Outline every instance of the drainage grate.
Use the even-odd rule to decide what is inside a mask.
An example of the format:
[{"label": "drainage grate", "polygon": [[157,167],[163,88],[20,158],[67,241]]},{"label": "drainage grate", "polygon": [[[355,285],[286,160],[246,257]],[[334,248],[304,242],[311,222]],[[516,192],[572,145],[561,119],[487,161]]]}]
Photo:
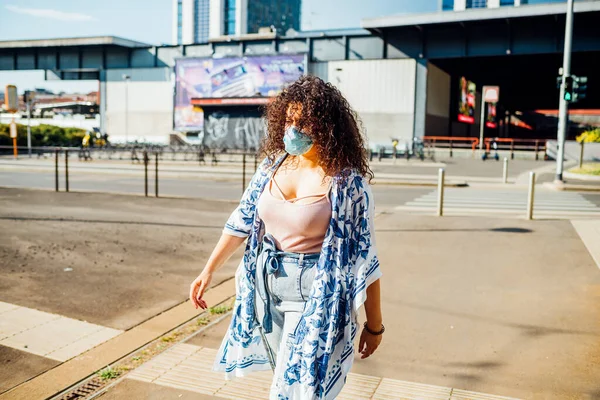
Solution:
[{"label": "drainage grate", "polygon": [[93,394],[97,391],[104,386],[104,382],[103,382],[98,379],[94,379],[90,381],[70,392],[61,397],[59,400],[79,400],[84,399]]}]

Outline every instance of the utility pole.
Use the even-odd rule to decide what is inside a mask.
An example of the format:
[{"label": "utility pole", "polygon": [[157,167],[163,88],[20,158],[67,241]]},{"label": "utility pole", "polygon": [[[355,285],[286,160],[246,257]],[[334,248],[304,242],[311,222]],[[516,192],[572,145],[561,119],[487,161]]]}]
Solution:
[{"label": "utility pole", "polygon": [[31,92],[30,94],[26,96],[27,118],[27,143],[29,158],[33,157],[32,156],[31,132],[31,124],[30,126],[31,120]]},{"label": "utility pole", "polygon": [[564,147],[567,132],[568,116],[568,102],[565,98],[566,81],[570,78],[571,57],[572,43],[573,21],[573,16],[574,0],[568,0],[567,7],[566,22],[564,44],[564,49],[562,73],[562,82],[560,90],[558,131],[557,140],[558,144],[557,155],[557,165],[555,182],[563,182]]},{"label": "utility pole", "polygon": [[123,78],[125,81],[126,86],[125,87],[125,145],[127,145],[128,141],[128,97],[129,85],[130,75],[125,74],[124,73]]}]

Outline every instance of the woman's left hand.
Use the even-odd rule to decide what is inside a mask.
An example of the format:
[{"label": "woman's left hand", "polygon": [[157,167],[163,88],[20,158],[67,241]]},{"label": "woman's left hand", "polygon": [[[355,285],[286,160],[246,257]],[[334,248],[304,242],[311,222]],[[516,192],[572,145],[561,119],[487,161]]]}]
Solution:
[{"label": "woman's left hand", "polygon": [[371,335],[363,326],[363,329],[360,337],[358,350],[361,354],[361,359],[367,358],[376,351],[380,344],[382,340],[382,335]]}]

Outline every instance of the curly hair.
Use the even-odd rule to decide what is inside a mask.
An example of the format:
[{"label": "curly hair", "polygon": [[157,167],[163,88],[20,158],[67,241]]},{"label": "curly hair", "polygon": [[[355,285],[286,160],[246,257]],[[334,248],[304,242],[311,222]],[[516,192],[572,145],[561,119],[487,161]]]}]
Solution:
[{"label": "curly hair", "polygon": [[353,170],[370,181],[373,177],[373,173],[369,166],[366,145],[366,140],[361,129],[360,120],[341,93],[334,85],[314,76],[305,75],[285,89],[266,106],[265,115],[267,126],[267,136],[262,140],[261,152],[268,157],[271,162],[285,150],[283,139],[287,120],[287,112],[289,107],[298,107],[301,111],[301,117],[296,125],[302,131],[307,133],[311,138],[316,148],[320,163],[326,175],[336,177],[342,175],[349,170]]}]

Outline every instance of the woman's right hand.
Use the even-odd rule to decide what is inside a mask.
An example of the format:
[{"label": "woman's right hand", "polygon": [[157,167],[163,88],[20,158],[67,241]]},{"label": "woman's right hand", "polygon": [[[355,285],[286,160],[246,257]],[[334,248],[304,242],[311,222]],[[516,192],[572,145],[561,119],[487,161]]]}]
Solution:
[{"label": "woman's right hand", "polygon": [[205,290],[211,282],[212,278],[212,273],[204,269],[200,274],[192,283],[190,287],[190,300],[197,310],[198,307],[204,309],[208,308],[207,304],[202,298]]}]

